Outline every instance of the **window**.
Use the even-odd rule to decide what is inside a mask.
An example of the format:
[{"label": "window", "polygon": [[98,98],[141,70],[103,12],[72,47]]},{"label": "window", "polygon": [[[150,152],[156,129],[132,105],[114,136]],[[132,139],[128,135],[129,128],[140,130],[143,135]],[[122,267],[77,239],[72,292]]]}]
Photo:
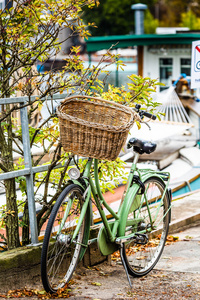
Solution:
[{"label": "window", "polygon": [[165,87],[160,87],[160,90],[166,89],[167,87],[171,86],[172,81],[172,77],[173,59],[171,58],[160,58],[159,62],[160,70],[160,82],[165,84]]},{"label": "window", "polygon": [[181,58],[180,62],[181,68],[180,72],[181,74],[184,73],[188,76],[192,75],[191,74],[191,59],[189,58]]}]

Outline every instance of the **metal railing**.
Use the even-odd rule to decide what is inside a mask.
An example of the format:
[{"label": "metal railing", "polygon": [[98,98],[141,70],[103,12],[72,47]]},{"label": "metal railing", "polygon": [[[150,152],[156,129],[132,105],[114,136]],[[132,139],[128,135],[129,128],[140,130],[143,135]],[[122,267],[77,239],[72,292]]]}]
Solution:
[{"label": "metal railing", "polygon": [[[33,174],[36,173],[47,171],[50,165],[32,167],[31,154],[30,142],[29,131],[29,127],[27,106],[25,106],[30,99],[30,98],[26,97],[16,97],[12,98],[0,98],[0,105],[7,104],[11,104],[20,103],[20,115],[21,121],[22,135],[24,158],[24,162],[25,168],[20,170],[7,172],[0,174],[0,181],[9,179],[21,176],[26,176],[27,197],[28,201],[29,217],[30,226],[31,242],[32,245],[38,245],[38,234],[36,216],[36,212],[34,192],[33,179]],[[52,96],[46,97],[45,96],[45,100],[61,100],[68,96],[65,94],[56,94]],[[31,102],[35,100],[40,96],[31,96]],[[60,168],[63,166],[60,164],[55,167]]]}]

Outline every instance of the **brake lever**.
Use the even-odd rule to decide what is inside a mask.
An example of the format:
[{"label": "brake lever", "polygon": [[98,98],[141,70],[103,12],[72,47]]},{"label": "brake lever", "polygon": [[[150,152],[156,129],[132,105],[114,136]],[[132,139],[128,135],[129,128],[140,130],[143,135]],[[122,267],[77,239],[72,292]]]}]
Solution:
[{"label": "brake lever", "polygon": [[151,128],[149,124],[146,122],[142,121],[139,123],[142,123],[146,125],[149,129],[150,131],[151,129]]}]

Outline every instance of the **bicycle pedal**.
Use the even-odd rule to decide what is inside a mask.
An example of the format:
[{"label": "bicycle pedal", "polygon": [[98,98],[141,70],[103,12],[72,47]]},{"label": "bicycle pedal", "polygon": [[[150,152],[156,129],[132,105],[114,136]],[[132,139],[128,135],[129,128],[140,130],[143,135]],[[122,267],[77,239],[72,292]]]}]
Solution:
[{"label": "bicycle pedal", "polygon": [[143,234],[135,233],[135,242],[138,244],[143,244],[141,245],[147,244],[149,240],[147,235],[145,234]]},{"label": "bicycle pedal", "polygon": [[121,245],[124,243],[130,242],[131,241],[135,241],[136,237],[135,238],[135,233],[132,234],[132,235],[121,237],[116,238],[115,243]]}]

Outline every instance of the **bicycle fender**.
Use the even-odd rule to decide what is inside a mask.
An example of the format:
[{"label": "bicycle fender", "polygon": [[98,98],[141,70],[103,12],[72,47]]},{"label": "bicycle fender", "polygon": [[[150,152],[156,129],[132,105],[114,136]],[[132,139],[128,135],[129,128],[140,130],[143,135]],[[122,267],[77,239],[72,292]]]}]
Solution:
[{"label": "bicycle fender", "polygon": [[151,174],[147,173],[145,175],[144,173],[141,177],[141,181],[143,182],[152,177],[155,177],[161,179],[166,186],[165,180],[164,182],[163,177],[163,176],[158,173],[153,173],[155,174],[149,173]]},{"label": "bicycle fender", "polygon": [[[166,192],[168,203],[168,207],[170,208],[169,211],[169,223],[171,223],[171,208],[172,192],[170,188],[167,188]],[[164,184],[166,185],[165,181],[163,177],[163,176],[162,172],[161,174],[158,173],[156,174],[157,173],[153,174],[153,177],[156,177],[163,181]],[[142,180],[143,182],[149,178],[152,177],[152,173],[151,175],[145,174],[146,175],[142,176]]]},{"label": "bicycle fender", "polygon": [[171,223],[171,207],[172,203],[171,205],[172,197],[172,193],[171,188],[168,188],[167,191],[168,205],[170,207],[169,214],[169,223]]},{"label": "bicycle fender", "polygon": [[79,180],[74,179],[70,179],[68,182],[72,184],[76,184],[80,186],[84,191],[85,189],[85,188]]}]

